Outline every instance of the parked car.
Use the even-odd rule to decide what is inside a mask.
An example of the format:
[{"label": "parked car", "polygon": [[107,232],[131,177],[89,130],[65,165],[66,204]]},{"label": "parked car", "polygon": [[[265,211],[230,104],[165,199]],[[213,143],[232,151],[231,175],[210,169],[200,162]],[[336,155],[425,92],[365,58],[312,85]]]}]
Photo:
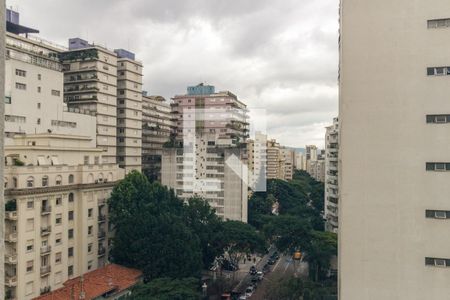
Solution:
[{"label": "parked car", "polygon": [[262,271],[258,271],[256,275],[256,277],[258,281],[262,281],[264,277],[264,273]]},{"label": "parked car", "polygon": [[270,272],[270,265],[267,263],[263,266],[262,271],[263,273],[267,273]]},{"label": "parked car", "polygon": [[231,294],[229,293],[223,293],[221,296],[221,300],[231,300],[232,298],[231,299]]},{"label": "parked car", "polygon": [[248,286],[246,289],[245,294],[247,297],[251,297],[252,296],[254,291],[254,287],[252,286]]},{"label": "parked car", "polygon": [[257,271],[255,266],[251,266],[249,272],[250,275],[254,275],[258,272]]},{"label": "parked car", "polygon": [[240,296],[239,299],[240,300],[246,300],[249,298],[245,295],[247,294],[244,294]]},{"label": "parked car", "polygon": [[277,251],[276,251],[271,255],[271,259],[272,258],[276,260],[280,259],[279,258],[279,255]]}]

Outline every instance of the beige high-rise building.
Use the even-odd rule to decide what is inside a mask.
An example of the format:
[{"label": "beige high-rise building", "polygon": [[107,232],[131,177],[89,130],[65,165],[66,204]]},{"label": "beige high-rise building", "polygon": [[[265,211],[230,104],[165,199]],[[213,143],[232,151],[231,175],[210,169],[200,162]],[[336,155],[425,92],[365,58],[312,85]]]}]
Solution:
[{"label": "beige high-rise building", "polygon": [[302,153],[295,153],[295,164],[294,162],[295,169],[300,170],[306,170],[306,156]]},{"label": "beige high-rise building", "polygon": [[338,157],[339,145],[338,141],[339,131],[339,125],[338,118],[334,118],[333,125],[326,127],[325,144],[325,188],[324,211],[326,222],[325,226],[326,230],[338,233],[337,232],[338,228],[338,206],[339,202],[338,167]]},{"label": "beige high-rise building", "polygon": [[103,266],[107,263],[109,240],[106,202],[114,185],[124,177],[124,171],[115,164],[102,163],[102,150],[92,146],[91,137],[50,134],[20,135],[14,138],[14,145],[6,146],[5,152],[6,156],[4,169],[6,206],[5,237],[5,286],[7,299],[31,299],[56,288],[60,288],[66,280]]},{"label": "beige high-rise building", "polygon": [[135,60],[135,55],[128,51],[122,49],[118,49],[114,51],[118,55],[117,66],[117,159],[120,167],[124,168],[127,174],[133,170],[141,171],[142,157],[142,63]]},{"label": "beige high-rise building", "polygon": [[[0,229],[0,241],[4,241],[4,202],[4,168],[0,168],[0,220],[1,224]],[[3,53],[0,57],[0,92],[1,98],[5,96],[4,90],[5,84],[5,41],[2,37],[0,40],[0,53]],[[0,158],[4,158],[4,107],[5,103],[0,101]],[[4,247],[0,247],[0,283],[4,281],[4,258],[5,254],[4,251]],[[0,24],[5,24],[5,18],[6,14],[5,5],[5,1],[0,1]],[[0,299],[5,299],[5,293],[4,288],[0,288]],[[0,26],[0,33],[3,38],[5,35],[5,26]]]},{"label": "beige high-rise building", "polygon": [[307,168],[306,170],[310,175],[312,177],[317,181],[321,182],[325,182],[325,160],[308,160],[307,163]]},{"label": "beige high-rise building", "polygon": [[144,92],[142,106],[142,170],[145,175],[152,180],[161,181],[161,162],[164,143],[169,142],[171,136],[175,131],[175,124],[172,119],[171,108],[168,102],[162,96],[147,96],[146,92]]},{"label": "beige high-rise building", "polygon": [[60,57],[63,65],[64,79],[64,100],[70,109],[80,110],[94,112],[96,116],[96,130],[97,134],[96,143],[98,147],[106,152],[103,156],[103,163],[116,163],[117,159],[117,56],[114,52],[99,46],[89,45],[86,41],[76,38],[69,40],[69,51],[61,52]]},{"label": "beige high-rise building", "polygon": [[450,298],[450,240],[447,236],[450,229],[449,181],[450,177],[450,103],[447,98],[450,92],[450,56],[445,45],[450,45],[450,2],[445,0],[428,1],[388,0],[342,0],[341,6],[340,63],[340,112],[339,186],[340,192],[339,215],[339,275],[340,299],[347,300],[381,299],[385,300],[416,299],[438,300]]},{"label": "beige high-rise building", "polygon": [[310,160],[314,161],[318,159],[318,149],[316,145],[306,145],[306,160]]},{"label": "beige high-rise building", "polygon": [[292,180],[293,178],[294,169],[295,155],[295,151],[291,149],[285,147],[281,147],[280,150],[281,159],[280,159],[283,164],[284,161],[284,174],[280,174],[283,175],[279,178],[286,180]]},{"label": "beige high-rise building", "polygon": [[256,132],[253,140],[248,140],[247,147],[248,164],[249,184],[253,191],[264,191],[266,188],[266,176],[267,154],[267,135],[260,132]]},{"label": "beige high-rise building", "polygon": [[276,179],[284,172],[281,169],[282,163],[281,165],[280,158],[280,144],[274,139],[272,139],[267,141],[267,179]]}]

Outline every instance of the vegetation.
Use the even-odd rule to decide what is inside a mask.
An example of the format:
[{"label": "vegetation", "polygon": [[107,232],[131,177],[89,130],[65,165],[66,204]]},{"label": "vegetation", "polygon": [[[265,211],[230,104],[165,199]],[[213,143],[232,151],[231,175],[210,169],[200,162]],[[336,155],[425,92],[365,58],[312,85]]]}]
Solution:
[{"label": "vegetation", "polygon": [[[138,172],[130,172],[114,189],[108,202],[110,210],[110,222],[114,224],[115,234],[111,251],[111,260],[117,263],[142,270],[145,284],[137,287],[132,299],[154,299],[150,298],[139,298],[135,295],[154,295],[155,299],[191,299],[189,295],[195,295],[197,290],[190,294],[189,286],[199,286],[199,280],[202,269],[209,269],[216,258],[228,253],[231,259],[237,261],[241,255],[249,253],[262,252],[266,250],[264,237],[248,224],[235,221],[222,221],[204,200],[197,198],[190,199],[185,203],[176,197],[174,193],[158,183],[150,183],[145,176]],[[164,283],[173,279],[173,284],[163,289]],[[196,278],[195,284],[189,278]]]},{"label": "vegetation", "polygon": [[17,207],[17,204],[15,198],[14,200],[10,200],[5,203],[5,211],[16,211]]},{"label": "vegetation", "polygon": [[140,284],[133,288],[131,295],[126,298],[128,300],[198,300],[200,296],[199,288],[200,284],[199,280],[195,278],[174,279],[170,278],[158,278],[146,284]]}]

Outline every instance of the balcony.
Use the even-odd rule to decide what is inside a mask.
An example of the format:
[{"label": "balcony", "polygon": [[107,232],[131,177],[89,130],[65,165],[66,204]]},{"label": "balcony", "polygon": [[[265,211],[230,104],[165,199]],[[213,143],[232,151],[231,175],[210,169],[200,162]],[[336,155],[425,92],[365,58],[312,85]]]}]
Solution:
[{"label": "balcony", "polygon": [[15,254],[5,254],[5,263],[8,264],[17,264],[17,255]]},{"label": "balcony", "polygon": [[41,215],[46,215],[51,213],[51,206],[49,205],[45,205],[47,206],[42,206],[41,211]]},{"label": "balcony", "polygon": [[17,285],[17,276],[15,275],[11,275],[5,274],[5,285],[8,287],[16,287]]},{"label": "balcony", "polygon": [[48,227],[41,227],[41,236],[45,236],[50,234],[51,232],[51,226],[46,226]]},{"label": "balcony", "polygon": [[106,199],[102,198],[104,199],[98,199],[98,206],[102,206],[106,204]]},{"label": "balcony", "polygon": [[101,246],[98,250],[98,256],[102,256],[105,255],[106,251],[106,249],[102,247]]},{"label": "balcony", "polygon": [[98,239],[104,239],[106,236],[106,232],[104,231],[99,231],[98,234]]},{"label": "balcony", "polygon": [[17,211],[6,211],[5,214],[5,218],[8,220],[16,221],[17,219]]},{"label": "balcony", "polygon": [[47,286],[40,288],[40,295],[42,295],[50,292],[51,291],[51,287],[50,286]]},{"label": "balcony", "polygon": [[51,266],[49,265],[47,266],[41,266],[40,270],[40,274],[41,276],[45,276],[48,275],[51,271]]},{"label": "balcony", "polygon": [[17,233],[9,233],[11,234],[7,234],[5,237],[5,239],[7,242],[16,243],[17,241]]},{"label": "balcony", "polygon": [[105,222],[106,220],[106,216],[104,215],[99,215],[98,218],[98,222],[101,223]]},{"label": "balcony", "polygon": [[42,255],[46,255],[50,253],[51,251],[51,246],[47,245],[48,246],[44,246],[40,248],[40,254]]}]

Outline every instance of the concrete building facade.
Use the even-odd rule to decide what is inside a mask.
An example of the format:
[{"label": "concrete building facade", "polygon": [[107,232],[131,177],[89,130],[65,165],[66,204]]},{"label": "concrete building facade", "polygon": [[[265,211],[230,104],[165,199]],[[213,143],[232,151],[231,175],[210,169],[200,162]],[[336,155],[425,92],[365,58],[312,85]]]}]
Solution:
[{"label": "concrete building facade", "polygon": [[450,102],[446,100],[450,90],[449,80],[450,62],[448,51],[442,51],[449,44],[450,6],[448,1],[438,0],[433,2],[400,0],[396,1],[342,0],[340,9],[341,17],[340,41],[339,182],[339,277],[340,299],[351,300],[380,299],[446,299],[450,293],[450,240],[446,237],[449,229],[450,157],[449,123]]},{"label": "concrete building facade", "polygon": [[326,127],[325,144],[325,184],[324,215],[326,220],[325,229],[337,233],[338,229],[338,214],[339,196],[338,173],[338,157],[339,145],[338,141],[339,135],[339,123],[338,118],[334,118],[333,125]]},{"label": "concrete building facade", "polygon": [[106,202],[114,185],[124,177],[124,171],[115,164],[102,163],[102,150],[91,146],[91,138],[87,137],[50,134],[38,134],[36,135],[22,135],[14,138],[14,145],[6,146],[5,153],[4,180],[6,204],[5,245],[5,288],[8,299],[31,299],[56,288],[60,288],[66,280],[107,264],[108,250],[110,241]]}]

